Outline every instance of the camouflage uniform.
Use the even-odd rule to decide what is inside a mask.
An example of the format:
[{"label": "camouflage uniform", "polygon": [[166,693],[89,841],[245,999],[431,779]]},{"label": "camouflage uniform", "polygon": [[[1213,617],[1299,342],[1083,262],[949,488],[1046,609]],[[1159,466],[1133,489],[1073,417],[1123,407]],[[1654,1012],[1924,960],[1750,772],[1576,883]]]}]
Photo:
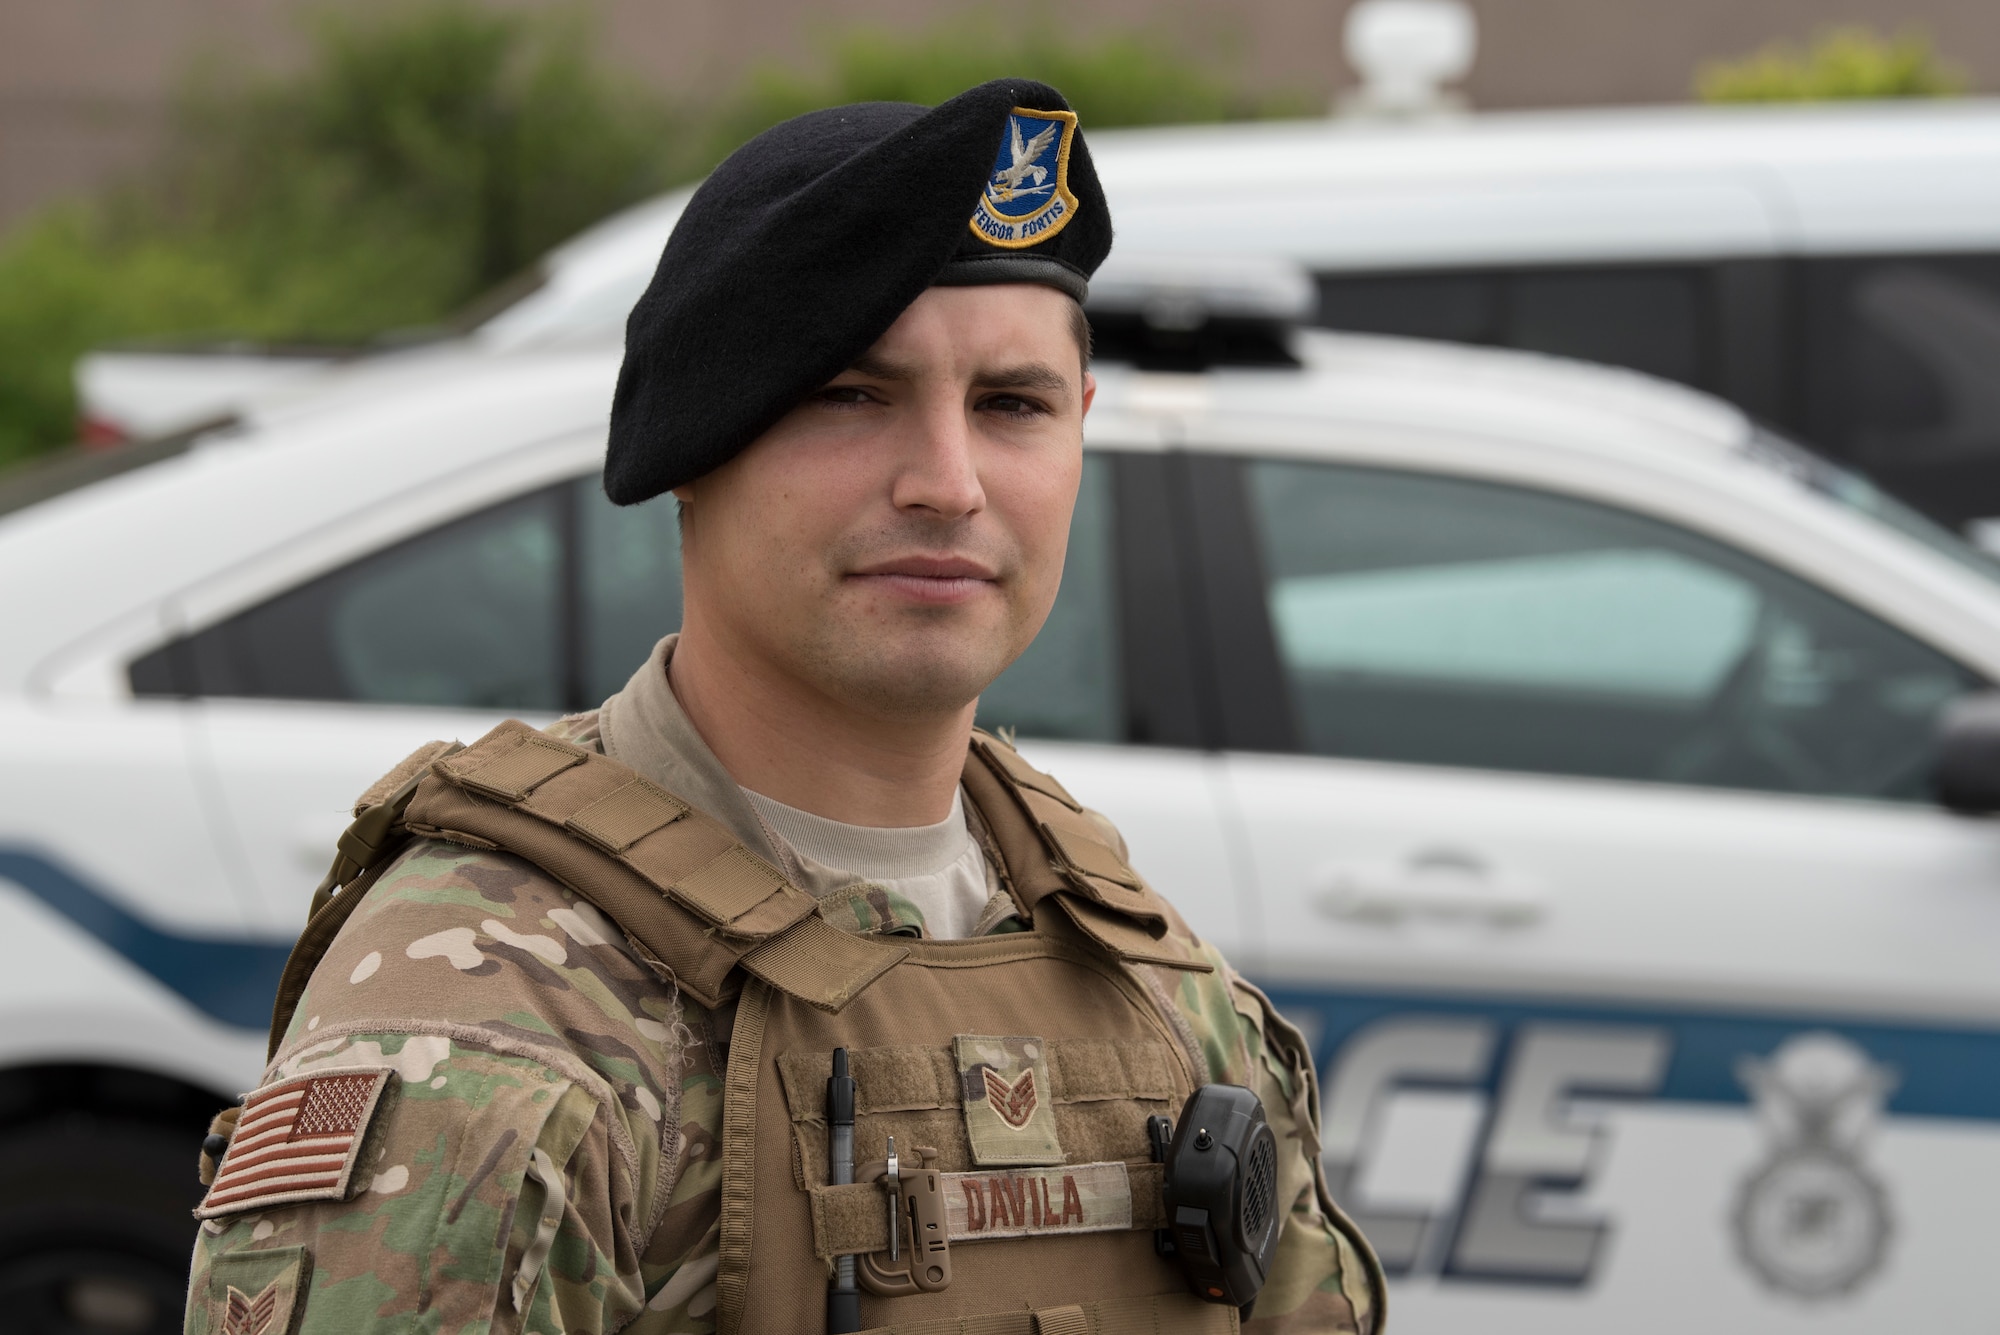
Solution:
[{"label": "camouflage uniform", "polygon": [[[509,855],[424,839],[407,848],[367,894],[315,972],[265,1082],[351,1067],[394,1068],[345,1200],[296,1204],[205,1221],[195,1250],[186,1331],[198,1335],[256,1328],[246,1303],[279,1299],[307,1335],[385,1330],[698,1333],[716,1330],[723,1088],[732,1013],[698,1007],[656,976],[604,914],[531,864]],[[1317,1092],[1302,1041],[1208,944],[1191,943],[1216,972],[1156,971],[1207,1059],[1209,1079],[1256,1088],[1281,1139],[1281,1197],[1292,1206],[1251,1331],[1374,1331],[1381,1321],[1380,1273],[1350,1224],[1322,1207],[1317,1184]],[[798,857],[765,828],[664,686],[671,638],[605,709],[559,721],[552,734],[621,759],[706,811],[820,899],[822,917],[847,931],[922,935],[923,919],[908,902]],[[979,935],[1025,930],[998,880]]]}]

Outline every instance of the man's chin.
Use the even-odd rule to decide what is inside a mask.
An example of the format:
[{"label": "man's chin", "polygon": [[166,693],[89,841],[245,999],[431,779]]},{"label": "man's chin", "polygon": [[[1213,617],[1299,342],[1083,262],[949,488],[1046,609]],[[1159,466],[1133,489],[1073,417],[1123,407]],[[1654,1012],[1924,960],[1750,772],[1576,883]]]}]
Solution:
[{"label": "man's chin", "polygon": [[942,646],[902,646],[899,652],[868,654],[848,660],[835,671],[835,692],[847,698],[853,706],[885,719],[909,720],[944,717],[968,709],[1004,668],[1005,662],[974,661],[961,644]]}]

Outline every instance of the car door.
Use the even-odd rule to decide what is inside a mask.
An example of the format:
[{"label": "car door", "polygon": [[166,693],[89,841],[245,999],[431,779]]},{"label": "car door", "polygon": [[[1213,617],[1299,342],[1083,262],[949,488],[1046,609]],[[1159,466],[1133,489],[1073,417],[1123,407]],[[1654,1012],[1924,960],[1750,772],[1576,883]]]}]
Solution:
[{"label": "car door", "polygon": [[592,706],[621,686],[656,638],[679,622],[678,537],[670,501],[620,509],[606,502],[594,476],[569,475],[446,518],[302,582],[268,591],[253,604],[149,654],[131,667],[135,691],[195,697],[214,791],[223,810],[225,853],[245,867],[274,930],[295,930],[358,793],[403,756],[432,738],[472,740],[510,714],[542,723],[565,711]]},{"label": "car door", "polygon": [[1328,1174],[1395,1274],[1404,1330],[1666,1331],[1697,1317],[1708,1330],[1864,1330],[1893,1319],[1967,1330],[1978,1203],[2000,1189],[2000,991],[1990,964],[2000,933],[2000,840],[1989,825],[1944,814],[1924,798],[1933,716],[1945,701],[1985,683],[1965,666],[1841,597],[1719,540],[1630,508],[1474,477],[1303,460],[1194,458],[1188,465],[1206,498],[1203,569],[1231,749],[1226,769],[1262,912],[1260,977],[1318,1045]]},{"label": "car door", "polygon": [[[536,720],[595,706],[621,688],[658,638],[680,624],[679,532],[670,499],[615,508],[590,472],[542,485],[442,522],[264,599],[141,660],[132,671],[139,690],[198,696],[214,783],[228,814],[227,835],[278,928],[296,925],[358,793],[402,756],[434,737],[473,739],[510,713]],[[1232,944],[1242,936],[1216,803],[1214,761],[1192,746],[1188,649],[1163,548],[1172,540],[1159,513],[1159,455],[1095,452],[1087,456],[1061,594],[1036,642],[981,700],[980,724],[1014,732],[1031,755],[1122,826],[1138,862],[1204,931]]]}]

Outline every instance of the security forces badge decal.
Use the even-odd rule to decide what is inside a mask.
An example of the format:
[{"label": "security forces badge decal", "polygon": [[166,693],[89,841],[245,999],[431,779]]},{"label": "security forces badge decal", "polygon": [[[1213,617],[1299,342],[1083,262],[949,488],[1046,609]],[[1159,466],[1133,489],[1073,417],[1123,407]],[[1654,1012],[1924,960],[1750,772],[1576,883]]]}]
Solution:
[{"label": "security forces badge decal", "polygon": [[1829,1298],[1852,1291],[1881,1266],[1892,1224],[1885,1190],[1861,1160],[1863,1142],[1878,1120],[1897,1076],[1846,1039],[1830,1032],[1810,1032],[1787,1039],[1768,1059],[1739,1061],[1739,1078],[1753,1096],[1772,1141],[1770,1157],[1742,1181],[1733,1220],[1740,1255],[1770,1287],[1806,1299]]},{"label": "security forces badge decal", "polygon": [[970,221],[971,230],[985,241],[1004,248],[1019,249],[1047,241],[1063,229],[1074,215],[1079,203],[1068,187],[1067,173],[1077,120],[1073,111],[1043,111],[1017,107],[1011,110],[993,170]]}]

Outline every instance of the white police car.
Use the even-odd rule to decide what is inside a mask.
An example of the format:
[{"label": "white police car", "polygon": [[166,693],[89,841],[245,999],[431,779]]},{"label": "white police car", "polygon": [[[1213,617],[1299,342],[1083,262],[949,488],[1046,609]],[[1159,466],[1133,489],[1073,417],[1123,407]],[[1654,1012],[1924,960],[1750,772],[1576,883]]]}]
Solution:
[{"label": "white police car", "polygon": [[[1952,527],[2000,515],[2000,405],[1990,369],[2000,354],[2000,100],[1957,99],[1726,107],[1584,108],[1382,121],[1350,118],[1089,132],[1090,146],[1126,248],[1285,256],[1308,267],[1319,289],[1311,318],[1327,327],[1521,348],[1620,365],[1705,389],[1837,456]],[[688,195],[681,190],[609,219],[547,255],[522,298],[471,331],[469,344],[498,352],[618,333]],[[87,356],[77,371],[82,401],[98,427],[145,434],[225,411],[255,391],[291,392],[314,383],[311,358],[256,359],[225,349],[202,357],[133,351]]]},{"label": "white police car", "polygon": [[[1984,1330],[1991,1204],[2000,1187],[2000,830],[1931,800],[1939,713],[2000,681],[2000,575],[1972,550],[1711,399],[1634,375],[1518,354],[1277,329],[1311,300],[1304,279],[1250,265],[1192,287],[1141,265],[1102,274],[1094,313],[1104,356],[1063,592],[1045,632],[981,707],[1128,834],[1136,863],[1313,1036],[1322,1071],[1326,1167],[1389,1263],[1404,1331]],[[420,742],[597,703],[679,616],[672,509],[609,507],[596,485],[617,350],[592,346],[354,370],[320,393],[76,490],[30,475],[0,525],[0,1308],[25,1330],[171,1330],[178,1313],[201,1119],[257,1078],[275,976],[354,793]],[[1946,743],[1967,802],[1993,781],[1971,725]]]}]

